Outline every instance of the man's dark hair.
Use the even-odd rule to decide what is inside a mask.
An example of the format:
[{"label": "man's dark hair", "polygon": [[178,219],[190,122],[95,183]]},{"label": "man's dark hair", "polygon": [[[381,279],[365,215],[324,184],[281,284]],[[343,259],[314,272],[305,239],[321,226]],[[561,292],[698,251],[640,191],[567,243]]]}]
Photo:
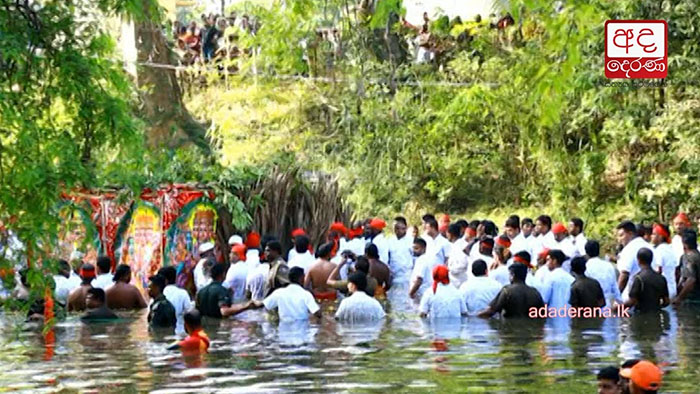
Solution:
[{"label": "man's dark hair", "polygon": [[66,270],[70,271],[71,269],[69,262],[63,259],[59,259],[58,261],[58,265],[59,269]]},{"label": "man's dark hair", "polygon": [[575,217],[570,219],[570,222],[574,224],[574,226],[579,228],[582,232],[584,229],[584,221],[581,219],[577,217]]},{"label": "man's dark hair", "polygon": [[161,292],[163,291],[166,285],[166,279],[163,275],[159,274],[155,274],[157,275],[150,276],[149,279],[150,282],[155,285],[159,288]]},{"label": "man's dark hair", "polygon": [[526,266],[522,264],[512,264],[508,269],[513,275],[516,280],[523,282],[526,280],[527,273],[527,269],[528,270]]},{"label": "man's dark hair", "polygon": [[225,274],[226,270],[226,266],[225,265],[220,263],[215,263],[211,269],[210,274],[211,278],[215,280],[221,277]]},{"label": "man's dark hair", "polygon": [[526,224],[530,224],[528,225],[534,226],[534,223],[532,219],[530,218],[523,218],[521,222],[521,226],[524,226]]},{"label": "man's dark hair", "polygon": [[600,254],[600,246],[598,241],[596,240],[588,240],[586,244],[585,245],[585,249],[586,255],[590,257],[591,258],[598,257]]},{"label": "man's dark hair", "polygon": [[468,227],[476,231],[476,230],[481,223],[482,222],[478,220],[474,220],[470,222]]},{"label": "man's dark hair", "polygon": [[624,369],[631,368],[641,361],[640,359],[631,359],[627,360],[622,363],[620,368]]},{"label": "man's dark hair", "polygon": [[196,329],[196,328],[200,328],[202,324],[202,320],[201,313],[196,309],[191,309],[185,313],[184,316],[184,322],[189,326]]},{"label": "man's dark hair", "polygon": [[310,239],[305,235],[300,235],[296,237],[295,238],[295,250],[299,253],[304,253],[309,249]]},{"label": "man's dark hair", "polygon": [[369,274],[370,264],[368,259],[364,256],[359,256],[358,255],[356,263],[355,261],[355,267],[356,271],[364,272],[365,274]]},{"label": "man's dark hair", "polygon": [[407,226],[407,222],[405,218],[402,216],[398,216],[394,218],[394,221],[397,222],[401,223]]},{"label": "man's dark hair", "polygon": [[513,228],[516,229],[520,229],[520,220],[518,216],[516,215],[512,215],[506,220],[504,228],[505,227]]},{"label": "man's dark hair", "polygon": [[268,244],[273,241],[277,241],[277,239],[275,236],[268,234],[262,236],[260,244],[261,250],[264,251]]},{"label": "man's dark hair", "polygon": [[103,289],[99,288],[93,288],[95,287],[88,289],[87,294],[94,296],[92,297],[104,304],[106,299],[105,291]]},{"label": "man's dark hair", "polygon": [[557,249],[553,249],[548,252],[548,256],[553,259],[557,261],[557,265],[560,266],[564,263],[563,262],[567,259],[567,257],[562,251]]},{"label": "man's dark hair", "polygon": [[280,242],[276,240],[272,240],[267,243],[266,248],[270,248],[268,249],[278,252],[280,255],[282,252],[282,247]]},{"label": "man's dark hair", "polygon": [[682,236],[682,243],[688,247],[686,248],[693,250],[697,249],[697,234],[694,230],[687,229],[683,231]]},{"label": "man's dark hair", "polygon": [[175,284],[177,275],[176,269],[172,266],[162,267],[158,272],[158,274],[163,276],[165,279],[168,285],[173,284]]},{"label": "man's dark hair", "polygon": [[416,244],[420,245],[422,248],[426,248],[427,246],[427,244],[425,240],[419,237],[418,237],[414,239],[413,243]]},{"label": "man's dark hair", "polygon": [[458,223],[453,223],[448,226],[448,233],[458,238],[461,236],[461,228]]},{"label": "man's dark hair", "polygon": [[498,234],[498,229],[494,222],[493,222],[489,220],[485,220],[481,222],[484,227],[484,233],[493,237],[497,236]]},{"label": "man's dark hair", "polygon": [[364,292],[367,286],[367,281],[366,274],[362,272],[355,272],[348,277],[348,281],[353,284],[357,287],[357,291],[361,291]]},{"label": "man's dark hair", "polygon": [[627,220],[625,220],[616,226],[616,229],[619,230],[621,229],[625,231],[625,232],[637,234],[637,229],[635,224],[631,221]]},{"label": "man's dark hair", "polygon": [[129,266],[125,264],[119,264],[116,268],[115,272],[113,276],[113,282],[117,282],[127,277],[128,277],[130,281],[131,274],[131,270]]},{"label": "man's dark hair", "polygon": [[427,213],[422,216],[422,220],[423,222],[436,221],[436,217],[432,214],[431,213]]},{"label": "man's dark hair", "polygon": [[525,251],[521,251],[513,255],[519,257],[526,261],[531,261],[531,256],[529,252]]},{"label": "man's dark hair", "polygon": [[378,249],[376,245],[374,244],[370,244],[365,247],[365,256],[368,258],[373,258],[377,259],[379,258]]},{"label": "man's dark hair", "polygon": [[551,229],[552,224],[552,220],[550,216],[546,215],[541,215],[537,217],[536,221],[537,221],[547,226],[547,228]]},{"label": "man's dark hair", "polygon": [[607,366],[609,367],[602,368],[597,374],[597,380],[610,380],[614,382],[619,382],[620,378],[619,373],[619,369],[615,367],[611,366]]},{"label": "man's dark hair", "polygon": [[480,259],[476,259],[472,264],[472,274],[477,277],[486,275],[487,270],[487,266],[484,260]]},{"label": "man's dark hair", "polygon": [[427,215],[423,217],[423,222],[424,222],[434,229],[438,230],[438,224],[437,220],[433,217],[427,217]]},{"label": "man's dark hair", "polygon": [[647,236],[651,236],[653,230],[651,226],[646,224],[642,222],[637,225],[637,235],[643,237]]},{"label": "man's dark hair", "polygon": [[637,253],[637,259],[639,264],[648,265],[652,264],[653,256],[653,252],[648,248],[641,248]]},{"label": "man's dark hair", "polygon": [[319,258],[329,258],[332,252],[333,246],[334,245],[332,242],[328,242],[321,245],[316,252],[316,257]]},{"label": "man's dark hair", "polygon": [[467,228],[469,224],[468,223],[465,219],[460,219],[455,222],[462,230],[463,230]]},{"label": "man's dark hair", "polygon": [[96,264],[101,273],[106,273],[110,272],[111,268],[111,261],[109,257],[107,256],[101,256],[97,258]]},{"label": "man's dark hair", "polygon": [[584,275],[586,270],[586,261],[585,257],[578,256],[578,257],[573,258],[571,261],[571,271],[579,275]]},{"label": "man's dark hair", "polygon": [[304,269],[300,267],[292,267],[289,271],[288,275],[290,282],[296,284],[300,284],[304,277]]}]

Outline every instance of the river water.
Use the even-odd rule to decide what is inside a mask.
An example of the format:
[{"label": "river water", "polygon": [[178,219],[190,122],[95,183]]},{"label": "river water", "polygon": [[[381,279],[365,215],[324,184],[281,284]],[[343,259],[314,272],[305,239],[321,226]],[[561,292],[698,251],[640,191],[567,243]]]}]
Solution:
[{"label": "river water", "polygon": [[665,364],[664,392],[700,392],[700,312],[691,309],[669,310],[658,315],[586,320],[554,319],[534,321],[511,321],[473,318],[433,323],[419,318],[413,312],[390,312],[387,320],[375,325],[345,325],[330,319],[334,305],[324,305],[325,316],[320,322],[285,324],[274,323],[262,310],[247,311],[233,319],[206,322],[205,329],[212,340],[209,353],[198,359],[185,359],[176,351],[165,350],[175,337],[148,331],[145,311],[122,315],[126,318],[118,324],[82,324],[75,315],[56,323],[54,345],[47,346],[40,326],[19,324],[19,315],[0,314],[0,391],[53,392],[134,392],[183,393],[206,392],[419,392],[543,392],[574,393],[595,392],[595,372],[602,367],[618,363],[627,358],[648,358]]}]

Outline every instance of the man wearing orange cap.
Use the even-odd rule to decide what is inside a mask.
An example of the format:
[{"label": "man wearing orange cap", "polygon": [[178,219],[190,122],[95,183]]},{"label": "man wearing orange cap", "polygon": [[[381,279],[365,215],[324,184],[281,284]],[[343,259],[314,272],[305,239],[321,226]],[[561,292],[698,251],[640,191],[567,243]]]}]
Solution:
[{"label": "man wearing orange cap", "polygon": [[439,233],[444,237],[447,238],[447,235],[450,223],[451,223],[449,215],[445,214],[440,218],[438,229]]},{"label": "man wearing orange cap", "polygon": [[229,258],[230,264],[224,282],[221,284],[226,288],[231,290],[233,294],[232,301],[235,303],[245,300],[246,281],[247,275],[248,277],[249,266],[246,261],[246,246],[240,242],[231,246]]},{"label": "man wearing orange cap", "polygon": [[653,269],[661,274],[666,278],[669,292],[669,296],[671,299],[676,296],[677,285],[676,274],[676,268],[678,267],[680,260],[676,258],[674,251],[670,243],[670,232],[668,227],[662,224],[653,224],[652,231],[651,242],[654,247],[653,253],[656,257],[652,266]]},{"label": "man wearing orange cap", "polygon": [[291,262],[296,255],[297,254],[296,245],[296,241],[297,237],[303,236],[307,236],[307,235],[304,229],[300,228],[295,228],[291,233],[292,244],[292,248],[289,251],[287,257],[287,262]]},{"label": "man wearing orange cap", "polygon": [[684,253],[682,239],[682,235],[685,230],[691,227],[690,221],[686,213],[680,211],[673,219],[672,223],[674,230],[675,235],[673,236],[671,245],[678,261]]},{"label": "man wearing orange cap", "polygon": [[623,368],[619,371],[621,377],[629,379],[629,392],[632,394],[652,394],[657,393],[662,383],[663,373],[660,368],[650,361],[642,360],[630,368]]},{"label": "man wearing orange cap", "polygon": [[451,245],[448,240],[439,233],[439,229],[438,222],[432,214],[427,214],[422,217],[424,233],[421,238],[425,241],[427,245],[425,254],[433,260],[433,264],[446,264],[451,249]]},{"label": "man wearing orange cap", "polygon": [[[301,267],[304,271],[305,274],[308,273],[309,269],[315,261],[314,257],[309,250],[310,239],[305,235],[301,235],[296,238],[294,251],[295,251],[294,257],[289,261],[288,265],[290,269],[294,267]],[[292,251],[290,251],[289,255],[292,256]]]},{"label": "man wearing orange cap", "polygon": [[363,255],[366,245],[365,241],[363,237],[364,232],[363,227],[363,221],[357,220],[354,224],[352,228],[348,231],[348,241],[347,248],[351,251],[357,256]]},{"label": "man wearing orange cap", "polygon": [[371,231],[369,241],[369,243],[376,245],[379,254],[379,258],[382,263],[389,264],[389,249],[387,241],[383,233],[383,229],[387,226],[385,221],[379,218],[373,218],[369,224]]},{"label": "man wearing orange cap", "polygon": [[422,296],[419,309],[421,317],[430,316],[431,319],[459,318],[462,316],[467,316],[466,304],[463,302],[462,297],[457,288],[450,284],[448,268],[444,265],[436,265],[432,271],[432,277],[433,279],[432,288],[425,292]]},{"label": "man wearing orange cap", "polygon": [[345,249],[345,245],[346,241],[345,239],[347,232],[345,225],[341,222],[335,222],[330,225],[326,242],[333,242],[332,261],[337,264],[341,261],[341,254]]},{"label": "man wearing orange cap", "polygon": [[578,251],[571,240],[568,236],[567,230],[563,223],[560,222],[555,224],[552,228],[551,232],[554,238],[554,244],[549,248],[560,250],[567,256],[567,259],[563,266],[566,271],[570,273],[570,259],[580,256],[579,255]]}]

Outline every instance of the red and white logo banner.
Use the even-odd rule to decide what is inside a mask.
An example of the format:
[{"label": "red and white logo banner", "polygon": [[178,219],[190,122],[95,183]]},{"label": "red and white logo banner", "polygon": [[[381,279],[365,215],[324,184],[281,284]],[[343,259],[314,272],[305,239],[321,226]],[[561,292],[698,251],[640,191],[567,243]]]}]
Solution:
[{"label": "red and white logo banner", "polygon": [[607,78],[637,79],[641,78],[654,79],[667,77],[667,22],[662,20],[610,20],[605,23],[605,74]]}]

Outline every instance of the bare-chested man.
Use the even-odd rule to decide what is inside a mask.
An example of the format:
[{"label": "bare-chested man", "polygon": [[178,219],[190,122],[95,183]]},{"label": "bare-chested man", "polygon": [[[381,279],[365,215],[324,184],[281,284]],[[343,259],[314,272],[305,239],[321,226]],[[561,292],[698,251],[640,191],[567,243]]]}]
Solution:
[{"label": "bare-chested man", "polygon": [[131,280],[131,268],[127,265],[121,264],[117,266],[113,279],[114,284],[105,291],[106,295],[107,307],[111,309],[142,309],[148,307],[140,291],[134,286],[129,283]]},{"label": "bare-chested man", "polygon": [[91,282],[96,276],[95,268],[92,264],[84,263],[79,270],[79,275],[81,278],[81,285],[71,291],[68,297],[67,302],[68,311],[82,311],[86,309],[86,301],[87,291],[92,288]]},{"label": "bare-chested man", "polygon": [[391,273],[389,267],[379,260],[379,256],[378,249],[375,244],[369,244],[365,249],[365,257],[369,260],[370,266],[369,275],[376,279],[378,285],[375,291],[375,297],[385,294],[391,286]]},{"label": "bare-chested man", "polygon": [[330,275],[336,267],[336,264],[330,262],[333,245],[333,243],[325,243],[317,250],[317,261],[310,267],[308,272],[305,277],[304,284],[304,288],[311,289],[315,298],[323,300],[334,300],[336,297],[336,290],[327,285],[327,281]]}]

